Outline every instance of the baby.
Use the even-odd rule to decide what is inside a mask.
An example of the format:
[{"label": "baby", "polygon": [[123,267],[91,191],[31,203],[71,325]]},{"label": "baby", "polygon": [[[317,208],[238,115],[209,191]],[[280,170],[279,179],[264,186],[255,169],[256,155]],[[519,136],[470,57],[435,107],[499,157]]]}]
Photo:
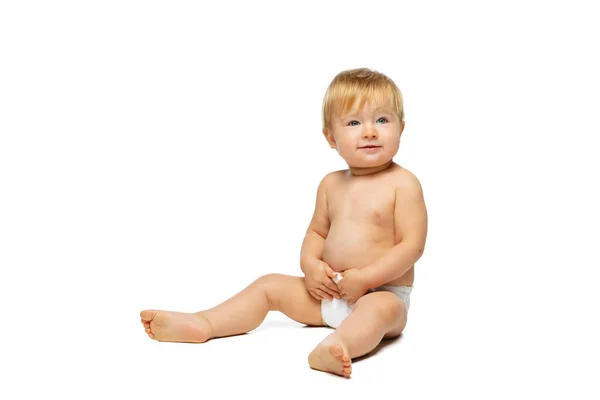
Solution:
[{"label": "baby", "polygon": [[414,174],[392,161],[399,148],[401,135],[405,126],[402,94],[393,81],[382,73],[366,69],[353,69],[339,73],[328,86],[323,103],[323,133],[327,142],[347,163],[348,169],[331,172],[322,179],[317,189],[315,210],[302,244],[300,262],[304,277],[273,274],[262,276],[238,293],[215,307],[196,313],[186,313],[152,310],[141,311],[141,321],[149,337],[158,341],[181,342],[204,342],[210,339],[245,333],[257,328],[271,310],[280,311],[295,321],[312,326],[328,326],[335,329],[311,351],[308,357],[309,366],[314,369],[349,377],[352,371],[351,360],[371,352],[383,339],[397,337],[405,328],[414,278],[414,265],[423,253],[427,234],[427,212],[420,183]]}]

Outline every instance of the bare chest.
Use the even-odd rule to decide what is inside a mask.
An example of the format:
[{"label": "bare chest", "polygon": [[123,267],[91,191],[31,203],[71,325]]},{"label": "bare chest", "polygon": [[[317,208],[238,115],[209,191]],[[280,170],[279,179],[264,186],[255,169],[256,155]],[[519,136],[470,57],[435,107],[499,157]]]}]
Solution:
[{"label": "bare chest", "polygon": [[367,225],[383,227],[389,227],[393,226],[394,203],[395,199],[394,188],[378,185],[360,184],[358,185],[341,185],[328,194],[328,202],[329,214],[332,224],[343,222],[351,222],[363,225]]}]

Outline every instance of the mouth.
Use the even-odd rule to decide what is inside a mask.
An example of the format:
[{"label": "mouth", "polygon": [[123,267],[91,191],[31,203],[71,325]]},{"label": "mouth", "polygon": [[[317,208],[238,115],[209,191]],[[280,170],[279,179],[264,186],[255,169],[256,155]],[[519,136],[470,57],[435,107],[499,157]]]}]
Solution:
[{"label": "mouth", "polygon": [[365,146],[359,147],[359,149],[374,149],[379,148],[382,146],[369,145]]}]

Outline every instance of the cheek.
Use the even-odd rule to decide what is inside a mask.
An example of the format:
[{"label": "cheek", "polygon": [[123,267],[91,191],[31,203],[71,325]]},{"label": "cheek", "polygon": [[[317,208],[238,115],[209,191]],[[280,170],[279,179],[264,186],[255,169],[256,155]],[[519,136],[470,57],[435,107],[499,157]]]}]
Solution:
[{"label": "cheek", "polygon": [[339,151],[343,152],[347,152],[354,148],[355,147],[355,143],[352,139],[347,136],[342,139],[337,141],[337,146]]},{"label": "cheek", "polygon": [[379,132],[380,136],[380,139],[382,139],[386,142],[392,144],[396,144],[398,143],[400,139],[400,135],[398,134],[397,130],[390,129],[388,130],[382,130]]},{"label": "cheek", "polygon": [[345,156],[350,157],[354,157],[357,153],[356,145],[353,143],[346,143],[344,147],[341,150],[341,151]]}]

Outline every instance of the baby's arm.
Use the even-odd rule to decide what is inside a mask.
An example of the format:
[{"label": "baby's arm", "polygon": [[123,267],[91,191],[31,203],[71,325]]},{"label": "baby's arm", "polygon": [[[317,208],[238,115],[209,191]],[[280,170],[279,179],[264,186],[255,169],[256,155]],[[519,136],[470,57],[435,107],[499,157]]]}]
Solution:
[{"label": "baby's arm", "polygon": [[312,219],[306,232],[301,249],[301,257],[300,262],[301,268],[305,274],[306,270],[321,260],[325,241],[329,231],[330,225],[327,209],[327,203],[326,194],[329,174],[323,178],[318,187],[317,192],[316,204]]},{"label": "baby's arm", "polygon": [[336,274],[322,259],[325,240],[328,234],[330,226],[330,221],[328,216],[326,194],[329,174],[321,182],[318,188],[315,210],[311,221],[302,244],[300,265],[305,277],[305,284],[309,293],[319,300],[336,297],[340,296],[338,287],[332,279]]},{"label": "baby's arm", "polygon": [[423,253],[426,240],[428,218],[421,185],[418,179],[411,173],[405,170],[396,189],[396,195],[394,215],[394,220],[398,243],[379,259],[362,269],[368,288],[376,288],[402,276],[413,266]]}]

